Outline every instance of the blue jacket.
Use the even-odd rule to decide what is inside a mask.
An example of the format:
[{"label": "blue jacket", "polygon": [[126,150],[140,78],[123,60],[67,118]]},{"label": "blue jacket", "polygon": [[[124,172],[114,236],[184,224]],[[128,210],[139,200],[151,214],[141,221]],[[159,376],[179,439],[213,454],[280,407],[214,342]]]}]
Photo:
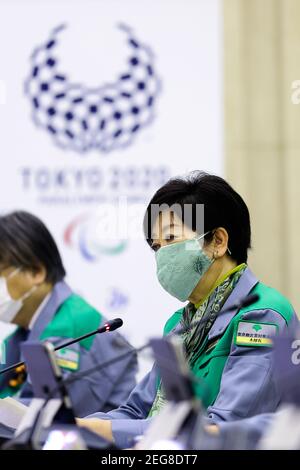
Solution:
[{"label": "blue jacket", "polygon": [[[46,304],[38,316],[30,331],[19,327],[6,341],[6,363],[1,366],[2,368],[21,360],[20,346],[23,341],[40,340],[46,339],[55,344],[61,343],[65,340],[83,335],[97,328],[107,320],[80,297],[74,294],[66,283],[62,281],[55,285]],[[136,384],[135,377],[137,370],[137,361],[135,353],[127,358],[113,364],[86,377],[72,383],[68,388],[75,414],[80,417],[98,411],[108,411],[122,404]],[[63,355],[57,352],[58,362],[65,378],[74,372],[83,371],[98,364],[109,360],[128,351],[133,347],[117,332],[112,332],[97,335],[81,342],[69,346]],[[29,379],[15,389],[9,385],[12,379],[18,379],[15,373],[7,373],[0,376],[0,392],[2,396],[12,395],[18,391],[18,396],[23,402],[32,397],[32,391]]]},{"label": "blue jacket", "polygon": [[[223,370],[219,392],[213,404],[207,408],[206,422],[210,424],[218,424],[223,429],[226,424],[237,420],[242,427],[244,419],[246,427],[251,422],[251,427],[257,431],[256,414],[258,422],[267,422],[270,416],[277,408],[280,402],[280,396],[275,384],[272,363],[273,359],[272,348],[259,346],[250,347],[238,345],[233,340],[230,352]],[[158,370],[154,363],[153,368],[135,388],[126,403],[117,409],[106,414],[98,413],[89,416],[112,420],[112,430],[114,439],[117,446],[124,448],[131,446],[133,438],[144,433],[153,418],[147,418],[156,395]],[[243,316],[245,321],[275,324],[279,333],[286,331],[289,327],[293,329],[299,326],[299,321],[293,310],[289,326],[277,308],[250,310]],[[258,282],[258,280],[248,267],[241,277],[235,288],[223,306],[224,310],[241,299],[247,296]],[[209,333],[210,338],[217,338],[224,334],[238,312],[236,309],[223,315],[219,314]]]}]

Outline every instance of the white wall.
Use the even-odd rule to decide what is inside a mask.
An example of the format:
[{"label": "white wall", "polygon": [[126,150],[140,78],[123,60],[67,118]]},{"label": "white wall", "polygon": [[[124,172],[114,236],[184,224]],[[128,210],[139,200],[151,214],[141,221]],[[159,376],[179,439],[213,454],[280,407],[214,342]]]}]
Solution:
[{"label": "white wall", "polygon": [[[0,210],[25,209],[33,212],[44,220],[56,238],[68,272],[68,282],[108,317],[122,316],[124,323],[123,331],[134,345],[141,345],[149,336],[160,334],[165,321],[181,304],[162,291],[156,279],[153,255],[142,238],[140,213],[137,219],[135,233],[140,239],[127,239],[124,248],[119,254],[108,254],[109,248],[116,247],[120,240],[103,240],[103,228],[99,220],[102,203],[116,204],[118,197],[128,197],[130,208],[134,199],[144,207],[154,192],[167,177],[196,169],[202,169],[221,174],[223,169],[221,13],[219,0],[173,0],[155,1],[137,0],[28,1],[2,0],[0,20],[1,92],[0,112],[2,169],[0,175]],[[129,54],[124,34],[115,27],[120,22],[130,25],[138,39],[150,46],[155,55],[153,62],[162,87],[155,106],[155,120],[138,133],[130,146],[105,153],[94,149],[82,154],[58,147],[51,138],[50,133],[36,126],[31,119],[31,106],[24,92],[24,83],[30,72],[30,56],[35,48],[46,41],[51,30],[62,23],[68,23],[67,29],[61,32],[55,52],[60,62],[58,67],[68,75],[69,83],[82,83],[85,89],[113,82],[123,69]],[[102,184],[98,188],[91,186],[90,172],[94,169],[102,179]],[[75,221],[67,244],[64,238],[65,230]],[[90,262],[83,254],[84,249],[96,258]],[[143,372],[151,365],[147,360],[141,364]],[[62,179],[57,183],[58,172]]]}]

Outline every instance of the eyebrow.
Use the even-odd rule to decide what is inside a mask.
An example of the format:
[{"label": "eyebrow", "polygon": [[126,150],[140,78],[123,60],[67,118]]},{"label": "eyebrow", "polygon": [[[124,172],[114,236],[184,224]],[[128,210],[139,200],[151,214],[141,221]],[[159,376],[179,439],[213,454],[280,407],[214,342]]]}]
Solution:
[{"label": "eyebrow", "polygon": [[[163,226],[162,226],[161,230],[162,234],[166,229],[170,229],[170,231],[176,227],[181,227],[183,226],[179,223],[175,223],[171,222],[172,223],[167,223]],[[152,240],[158,238],[155,233],[153,234],[152,232]]]}]

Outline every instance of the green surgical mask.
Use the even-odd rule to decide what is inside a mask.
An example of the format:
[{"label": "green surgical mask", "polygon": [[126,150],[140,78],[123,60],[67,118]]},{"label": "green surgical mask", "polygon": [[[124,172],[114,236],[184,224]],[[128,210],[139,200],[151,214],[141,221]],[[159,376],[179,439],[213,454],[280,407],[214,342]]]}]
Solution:
[{"label": "green surgical mask", "polygon": [[155,254],[157,267],[157,276],[160,283],[165,290],[173,296],[183,302],[187,300],[197,285],[200,280],[214,261],[205,254],[199,242],[208,232],[199,237],[176,243],[173,243],[160,248]]}]

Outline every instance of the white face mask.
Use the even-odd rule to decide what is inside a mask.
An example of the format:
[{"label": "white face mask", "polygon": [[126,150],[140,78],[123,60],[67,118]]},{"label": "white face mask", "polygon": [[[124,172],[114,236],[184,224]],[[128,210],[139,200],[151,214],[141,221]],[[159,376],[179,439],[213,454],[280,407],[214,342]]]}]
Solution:
[{"label": "white face mask", "polygon": [[16,300],[12,299],[9,293],[7,285],[7,280],[14,276],[20,269],[18,268],[10,274],[7,278],[0,276],[0,321],[8,323],[11,323],[23,306],[23,301],[30,296],[32,292],[36,289],[35,285],[29,292],[24,294],[20,299]]}]

